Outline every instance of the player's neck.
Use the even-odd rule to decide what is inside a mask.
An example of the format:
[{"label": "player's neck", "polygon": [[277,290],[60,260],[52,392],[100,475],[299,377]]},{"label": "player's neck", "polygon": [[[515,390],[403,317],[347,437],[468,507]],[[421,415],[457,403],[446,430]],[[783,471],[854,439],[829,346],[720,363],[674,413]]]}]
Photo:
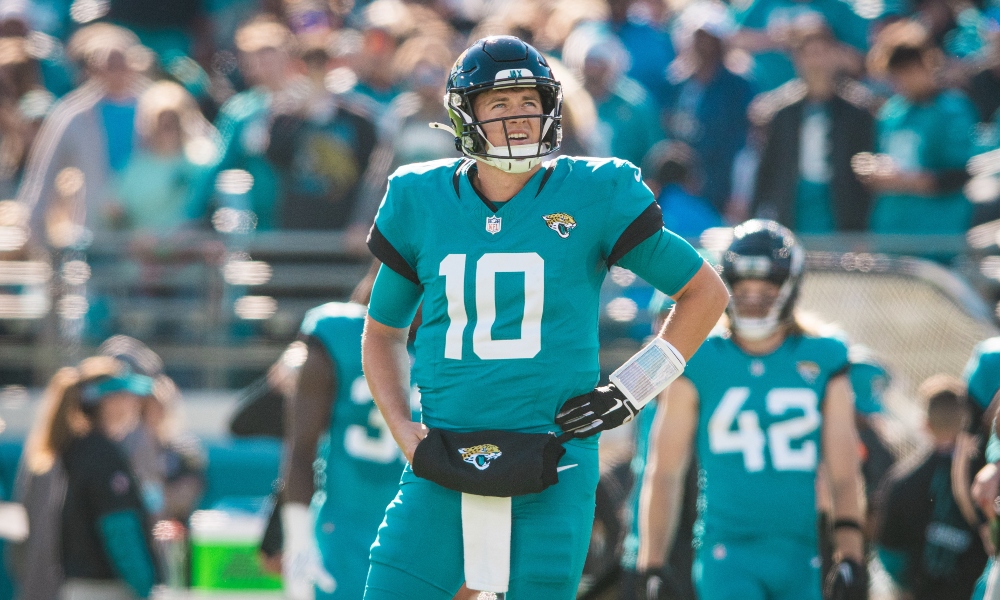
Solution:
[{"label": "player's neck", "polygon": [[740,336],[737,332],[733,331],[733,341],[745,352],[752,355],[766,355],[773,352],[784,343],[787,334],[784,328],[780,328],[768,337],[758,340],[750,340]]},{"label": "player's neck", "polygon": [[470,171],[470,179],[472,184],[478,192],[492,202],[506,202],[515,196],[541,167],[541,164],[537,165],[525,173],[509,173],[477,160],[477,169]]}]

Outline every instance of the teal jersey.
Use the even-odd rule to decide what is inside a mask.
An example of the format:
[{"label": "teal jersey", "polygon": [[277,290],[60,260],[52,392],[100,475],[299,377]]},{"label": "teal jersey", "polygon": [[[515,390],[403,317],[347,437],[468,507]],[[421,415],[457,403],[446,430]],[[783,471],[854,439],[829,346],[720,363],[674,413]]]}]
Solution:
[{"label": "teal jersey", "polygon": [[369,246],[389,268],[423,287],[422,322],[416,338],[413,377],[420,390],[423,418],[426,425],[459,432],[494,429],[528,432],[557,431],[554,415],[565,400],[593,389],[599,378],[598,345],[599,292],[608,268],[637,245],[656,236],[665,256],[653,269],[670,271],[658,284],[670,295],[682,288],[704,262],[683,239],[662,231],[662,221],[651,192],[641,181],[639,169],[624,160],[560,157],[539,170],[513,198],[494,212],[472,187],[468,172],[473,161],[444,160],[405,166],[390,177],[388,190],[376,218]]},{"label": "teal jersey", "polygon": [[797,539],[808,544],[816,544],[815,475],[821,456],[822,403],[829,380],[847,370],[847,347],[838,339],[797,335],[788,337],[780,347],[767,356],[746,355],[728,336],[712,335],[689,362],[684,374],[696,387],[699,401],[699,418],[696,447],[702,470],[699,535],[709,541],[775,536]]},{"label": "teal jersey", "polygon": [[975,348],[971,357],[965,368],[964,376],[968,386],[968,394],[976,403],[979,407],[985,410],[989,405],[1000,389],[1000,336],[981,341]]},{"label": "teal jersey", "polygon": [[[891,97],[880,110],[877,121],[877,150],[891,157],[897,168],[903,172],[927,171],[937,174],[964,169],[973,152],[973,129],[978,118],[976,109],[961,92],[949,90],[939,93],[933,100],[915,105],[898,95]],[[960,188],[959,189],[929,196],[894,193],[882,193],[876,198],[871,221],[871,229],[877,233],[965,233],[970,226],[973,209]]]},{"label": "teal jersey", "polygon": [[325,527],[348,528],[368,537],[368,545],[374,540],[386,507],[396,494],[405,461],[373,400],[362,370],[361,355],[361,339],[366,311],[364,306],[350,303],[327,303],[307,312],[301,328],[302,333],[319,341],[329,354],[335,370],[336,387],[329,431],[319,446],[317,462],[314,467],[317,491],[312,502],[320,508],[316,527],[321,530]]}]

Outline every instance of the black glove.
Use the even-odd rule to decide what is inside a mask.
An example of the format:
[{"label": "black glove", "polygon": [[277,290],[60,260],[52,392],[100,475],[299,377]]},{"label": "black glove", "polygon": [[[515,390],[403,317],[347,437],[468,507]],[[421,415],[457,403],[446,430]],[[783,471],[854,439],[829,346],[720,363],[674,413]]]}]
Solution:
[{"label": "black glove", "polygon": [[668,565],[664,565],[660,568],[639,573],[637,595],[638,600],[670,600],[681,597],[682,592],[672,568]]},{"label": "black glove", "polygon": [[589,437],[601,431],[612,429],[631,420],[639,412],[613,383],[603,387],[596,388],[591,392],[571,398],[564,403],[556,416],[555,421],[563,430],[578,438]]},{"label": "black glove", "polygon": [[850,559],[844,559],[836,564],[827,576],[824,588],[824,600],[868,600],[868,574],[866,566]]}]

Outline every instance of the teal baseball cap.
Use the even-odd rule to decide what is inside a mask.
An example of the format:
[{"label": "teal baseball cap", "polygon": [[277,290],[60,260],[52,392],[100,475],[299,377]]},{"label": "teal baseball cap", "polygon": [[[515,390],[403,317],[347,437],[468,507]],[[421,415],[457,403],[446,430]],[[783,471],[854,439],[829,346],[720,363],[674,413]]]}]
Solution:
[{"label": "teal baseball cap", "polygon": [[151,396],[153,389],[153,378],[127,371],[119,375],[102,378],[84,385],[81,391],[81,403],[84,408],[90,408],[95,406],[105,397],[114,393],[125,392],[140,396]]}]

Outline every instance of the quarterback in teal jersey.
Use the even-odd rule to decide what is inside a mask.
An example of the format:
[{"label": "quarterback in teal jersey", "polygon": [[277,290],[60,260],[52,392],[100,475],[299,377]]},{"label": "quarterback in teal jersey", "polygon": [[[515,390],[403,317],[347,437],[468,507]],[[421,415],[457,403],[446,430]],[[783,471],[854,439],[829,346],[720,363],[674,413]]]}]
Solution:
[{"label": "quarterback in teal jersey", "polygon": [[349,303],[331,302],[307,311],[299,332],[308,349],[291,406],[288,435],[290,455],[286,460],[285,495],[282,518],[285,535],[283,569],[286,594],[292,600],[319,598],[330,600],[357,600],[363,596],[368,566],[368,553],[387,506],[396,494],[404,463],[402,456],[373,400],[361,367],[361,337],[374,271],[358,285]]},{"label": "quarterback in teal jersey", "polygon": [[[596,433],[630,420],[650,397],[628,382],[594,389],[599,377],[597,329],[600,285],[612,264],[629,268],[677,301],[674,312],[657,339],[643,351],[653,367],[650,393],[683,368],[723,311],[729,295],[719,277],[684,240],[663,229],[658,207],[635,166],[622,160],[562,157],[543,164],[542,158],[559,150],[562,89],[543,56],[516,37],[496,36],[479,40],[461,55],[449,75],[445,103],[453,123],[439,126],[453,132],[464,158],[404,166],[393,175],[369,238],[369,247],[383,262],[372,293],[362,350],[366,377],[392,434],[410,463],[424,438],[492,431],[571,436],[559,461],[558,484],[509,499],[509,528],[495,549],[509,551],[502,566],[468,559],[468,537],[476,524],[463,517],[470,495],[417,476],[408,466],[373,547],[365,597],[369,600],[404,598],[450,599],[465,579],[471,589],[507,594],[511,600],[574,599],[590,540],[598,466]],[[407,329],[421,301],[423,320],[416,339],[413,378],[421,393],[423,423],[412,422],[407,404],[409,367],[404,349]],[[506,460],[487,444],[463,451],[463,458],[489,477],[490,460]],[[501,588],[486,590],[469,576],[494,566],[506,576],[490,580]]]},{"label": "quarterback in teal jersey", "polygon": [[819,463],[825,463],[832,495],[837,567],[828,583],[842,599],[867,599],[867,578],[862,549],[859,457],[846,345],[838,339],[811,334],[797,321],[793,310],[804,263],[804,252],[790,231],[773,221],[751,220],[735,228],[734,239],[722,256],[722,275],[733,293],[727,329],[709,338],[660,401],[650,440],[649,459],[641,493],[639,570],[643,575],[645,598],[661,599],[659,570],[675,533],[684,470],[695,447],[702,471],[700,509],[694,579],[700,598],[715,600],[820,600],[822,587],[817,543],[815,483]]}]

